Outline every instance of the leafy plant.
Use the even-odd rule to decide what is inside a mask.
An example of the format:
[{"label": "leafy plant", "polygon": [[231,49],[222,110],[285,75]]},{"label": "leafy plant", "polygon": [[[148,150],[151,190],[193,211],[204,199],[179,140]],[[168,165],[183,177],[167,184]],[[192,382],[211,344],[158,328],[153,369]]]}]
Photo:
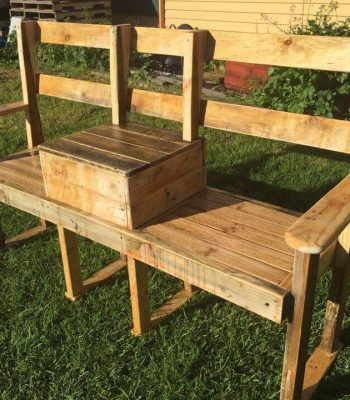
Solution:
[{"label": "leafy plant", "polygon": [[[272,67],[269,72],[269,81],[264,87],[257,89],[254,95],[255,102],[261,106],[272,108],[278,110],[342,119],[350,119],[350,75],[347,73],[337,73],[324,71],[296,69],[294,68]],[[305,26],[301,25],[291,25],[289,31],[284,33],[294,34],[338,36],[346,36],[350,37],[350,18],[342,21],[333,20],[332,16],[337,8],[337,4],[333,1],[328,5],[320,8],[314,19],[310,19]]]}]

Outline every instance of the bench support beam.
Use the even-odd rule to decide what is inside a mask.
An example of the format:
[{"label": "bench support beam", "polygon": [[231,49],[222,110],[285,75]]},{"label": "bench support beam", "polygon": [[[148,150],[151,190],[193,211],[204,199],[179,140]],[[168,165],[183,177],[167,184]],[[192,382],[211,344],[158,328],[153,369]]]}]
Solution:
[{"label": "bench support beam", "polygon": [[66,296],[69,300],[74,301],[78,299],[89,290],[90,290],[108,281],[119,271],[126,267],[126,260],[125,256],[121,255],[120,259],[108,265],[85,280],[82,279],[78,242],[78,238],[77,234],[63,228],[62,226],[58,225],[58,230],[65,278],[66,284]]},{"label": "bench support beam", "polygon": [[160,324],[165,318],[169,316],[177,310],[188,300],[200,290],[192,285],[184,281],[184,288],[162,304],[159,308],[151,313],[150,308],[148,285],[148,273],[149,267],[145,264],[130,257],[128,257],[128,264],[130,291],[133,316],[133,325],[132,333],[138,336],[146,334],[153,328]]}]

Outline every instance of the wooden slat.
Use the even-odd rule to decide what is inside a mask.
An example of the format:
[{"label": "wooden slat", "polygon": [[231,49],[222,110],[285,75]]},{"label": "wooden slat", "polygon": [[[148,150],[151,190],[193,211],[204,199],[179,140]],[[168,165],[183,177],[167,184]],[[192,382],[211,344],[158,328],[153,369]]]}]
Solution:
[{"label": "wooden slat", "polygon": [[[151,126],[143,125],[129,122],[118,127],[118,129],[126,132],[132,132],[133,134],[137,134],[144,135],[148,137],[152,137],[169,142],[174,143],[181,147],[185,147],[189,144],[184,142],[183,143],[181,134],[167,130],[168,129],[158,128]],[[113,125],[107,125],[113,127],[114,129]]]},{"label": "wooden slat", "polygon": [[293,250],[285,243],[284,239],[274,235],[269,235],[254,228],[235,223],[209,214],[184,205],[172,211],[176,215],[198,223],[199,224],[213,228],[235,237],[237,237],[249,242],[256,243],[260,245],[289,255],[293,255]]},{"label": "wooden slat", "polygon": [[210,31],[207,58],[212,59],[270,65],[323,70],[350,72],[350,38],[341,37],[312,36],[273,34],[269,35],[214,31]]},{"label": "wooden slat", "polygon": [[37,40],[42,43],[81,46],[96,48],[109,49],[110,45],[110,29],[112,28],[108,25],[86,24],[67,23],[57,22],[47,22],[41,20],[37,22],[38,28],[38,36]]},{"label": "wooden slat", "polygon": [[8,104],[0,105],[0,116],[3,116],[11,114],[17,112],[26,110],[28,107],[28,105],[23,102],[19,102]]},{"label": "wooden slat", "polygon": [[4,166],[0,164],[0,180],[10,183],[14,183],[22,186],[26,190],[30,191],[32,193],[44,193],[44,188],[43,184],[42,179],[38,179],[37,177],[30,176],[29,173],[25,174],[21,172],[17,172],[16,170],[9,167]]},{"label": "wooden slat", "polygon": [[[350,153],[350,125],[349,121],[334,120],[326,118],[284,112],[254,107],[202,100],[202,117],[201,124],[206,127],[261,137],[330,150],[339,152]],[[133,90],[131,100],[131,111],[181,122],[182,118],[182,100],[181,96]]]},{"label": "wooden slat", "polygon": [[179,222],[162,220],[159,224],[146,227],[144,231],[163,240],[186,250],[208,257],[208,261],[209,265],[211,260],[225,264],[228,268],[232,267],[253,276],[274,284],[278,284],[285,279],[288,274],[286,271],[280,270],[264,263],[251,259],[234,252],[217,246],[217,244],[212,244],[196,237],[198,232],[185,231],[183,225],[179,226]]},{"label": "wooden slat", "polygon": [[167,156],[167,154],[159,151],[138,146],[102,137],[102,136],[97,137],[87,132],[84,132],[71,135],[65,137],[65,141],[76,143],[83,145],[89,146],[93,148],[107,152],[112,155],[122,156],[130,158],[132,160],[140,161],[144,163],[151,163],[160,159]]},{"label": "wooden slat", "polygon": [[184,148],[184,146],[177,143],[171,142],[165,140],[161,140],[155,137],[140,134],[136,134],[132,131],[127,131],[119,129],[119,127],[115,126],[109,126],[107,125],[96,128],[92,128],[85,131],[91,134],[102,137],[107,138],[121,142],[135,145],[149,149],[161,151],[163,153],[170,154],[175,152]]},{"label": "wooden slat", "polygon": [[184,36],[187,32],[183,30],[171,30],[167,29],[161,30],[154,28],[134,27],[132,30],[132,37],[131,46],[132,50],[142,53],[146,53],[177,56],[184,56]]},{"label": "wooden slat", "polygon": [[350,152],[350,125],[349,121],[334,120],[322,117],[317,117],[271,110],[260,108],[209,101],[202,105],[202,109],[206,111],[202,121],[203,125],[207,127],[278,140],[330,150],[348,153]]},{"label": "wooden slat", "polygon": [[[70,23],[38,21],[38,41],[43,43],[80,46],[106,49],[110,49],[110,25],[80,24]],[[143,53],[161,54],[182,56],[184,53],[184,31],[170,30],[164,30],[161,35],[157,28],[151,28],[133,27],[132,32],[131,49]]]},{"label": "wooden slat", "polygon": [[288,272],[292,271],[293,257],[291,256],[263,246],[257,243],[245,240],[215,229],[208,226],[200,224],[184,218],[179,218],[175,210],[172,215],[174,219],[170,222],[184,233],[209,243],[214,246],[222,247],[250,258],[257,260]]},{"label": "wooden slat", "polygon": [[128,173],[138,171],[145,167],[148,164],[125,157],[119,156],[87,146],[80,145],[67,140],[55,140],[41,146],[45,151],[63,155],[70,154],[76,158],[96,165],[100,165],[105,168],[108,168],[114,171],[117,170],[124,173]]},{"label": "wooden slat", "polygon": [[289,302],[288,291],[270,283],[243,273],[235,269],[213,261],[208,266],[208,258],[192,252],[187,252],[143,232],[133,231],[109,224],[63,205],[53,203],[42,197],[33,195],[4,184],[0,184],[0,200],[7,204],[55,223],[60,223],[68,229],[75,231],[82,235],[123,253],[136,257],[145,263],[210,292],[276,322],[281,323],[285,312],[290,306]]},{"label": "wooden slat", "polygon": [[63,99],[76,101],[93,105],[107,107],[111,108],[111,89],[110,85],[79,80],[60,77],[41,74],[38,74],[38,94],[61,98]]},{"label": "wooden slat", "polygon": [[234,209],[230,207],[226,207],[218,206],[217,203],[214,203],[207,200],[196,197],[188,201],[187,204],[196,209],[207,212],[210,215],[231,221],[242,225],[247,226],[254,228],[259,231],[264,232],[271,235],[275,235],[284,238],[286,228],[277,223],[271,222],[262,217],[259,217],[242,212]]},{"label": "wooden slat", "polygon": [[211,202],[214,202],[223,206],[227,206],[239,211],[241,211],[251,215],[264,218],[268,221],[283,225],[287,228],[291,226],[295,222],[297,218],[291,215],[280,211],[270,207],[254,203],[249,200],[244,200],[229,194],[217,191],[207,190],[203,192],[199,197],[203,198]]}]

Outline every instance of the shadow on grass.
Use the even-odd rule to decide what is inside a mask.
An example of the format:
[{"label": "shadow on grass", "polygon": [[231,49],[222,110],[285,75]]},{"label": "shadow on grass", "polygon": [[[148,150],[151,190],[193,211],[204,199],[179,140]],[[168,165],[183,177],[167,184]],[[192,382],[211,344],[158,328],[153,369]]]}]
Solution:
[{"label": "shadow on grass", "polygon": [[309,187],[307,191],[298,191],[280,187],[259,181],[250,179],[251,173],[258,173],[273,157],[280,157],[292,153],[301,154],[311,156],[320,157],[326,160],[340,162],[349,162],[349,155],[330,151],[317,149],[296,145],[291,145],[277,153],[266,153],[259,157],[249,161],[234,165],[234,172],[226,173],[222,171],[208,171],[208,181],[210,186],[217,187],[224,190],[228,188],[237,194],[242,194],[257,200],[267,202],[279,206],[288,208],[300,212],[304,212],[312,206],[340,181],[335,176],[332,181],[316,189]]}]

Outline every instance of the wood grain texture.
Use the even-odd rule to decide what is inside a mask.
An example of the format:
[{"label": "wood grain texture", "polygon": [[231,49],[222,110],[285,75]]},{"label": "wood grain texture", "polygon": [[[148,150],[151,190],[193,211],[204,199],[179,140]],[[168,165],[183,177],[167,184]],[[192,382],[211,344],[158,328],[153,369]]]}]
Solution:
[{"label": "wood grain texture", "polygon": [[289,290],[270,283],[218,262],[213,260],[209,262],[207,257],[171,244],[164,238],[158,238],[143,231],[131,231],[120,226],[109,223],[63,204],[55,203],[38,194],[33,194],[28,191],[18,187],[14,183],[0,182],[0,201],[26,212],[33,214],[53,223],[62,225],[66,228],[118,251],[138,259],[147,264],[227,300],[276,322],[281,323],[290,307]]},{"label": "wood grain texture", "polygon": [[49,22],[41,20],[37,22],[38,30],[38,36],[37,40],[42,43],[53,44],[58,44],[89,47],[96,48],[109,49],[110,45],[110,25],[83,24],[56,22]]},{"label": "wood grain texture", "polygon": [[148,290],[148,266],[128,256],[128,262],[129,284],[131,301],[133,318],[133,335],[143,335],[149,332],[151,326],[149,297]]},{"label": "wood grain texture", "polygon": [[318,269],[319,257],[316,255],[312,255],[296,252],[293,269],[293,273],[292,288],[291,292],[294,298],[294,310],[292,319],[287,323],[287,334],[284,361],[280,399],[283,400],[300,400],[301,398],[305,371],[308,354],[308,345],[311,328],[311,322],[313,311],[314,295],[316,286]]},{"label": "wood grain texture", "polygon": [[106,84],[85,81],[41,74],[37,74],[37,85],[39,94],[69,100],[76,101],[93,105],[111,108],[111,89],[110,85]]},{"label": "wood grain texture", "polygon": [[202,88],[203,84],[203,76],[205,59],[205,55],[207,39],[207,31],[195,31],[186,33],[185,37],[184,54],[183,79],[183,140],[191,142],[198,139],[199,133],[200,112]]},{"label": "wood grain texture", "polygon": [[111,91],[112,113],[112,122],[118,125],[125,122],[128,103],[128,87],[129,65],[130,54],[131,32],[131,25],[120,25],[118,26],[111,27],[110,34],[110,69]]},{"label": "wood grain texture", "polygon": [[335,241],[339,235],[346,227],[350,221],[350,174],[347,177],[328,193],[308,211],[294,223],[286,233],[286,241],[291,247],[300,251],[307,252],[314,254],[319,254]]},{"label": "wood grain texture", "polygon": [[37,33],[35,21],[26,21],[19,24],[17,28],[17,33],[18,53],[20,69],[23,97],[23,102],[28,106],[25,110],[26,127],[28,148],[31,148],[38,145],[44,141],[39,110],[36,95],[37,92],[36,87],[36,48],[35,46]]},{"label": "wood grain texture", "polygon": [[76,232],[75,233],[64,228],[59,223],[57,226],[60,244],[61,253],[65,278],[66,284],[66,297],[71,300],[75,300],[80,297],[83,293],[83,282],[81,274],[79,251]]}]

